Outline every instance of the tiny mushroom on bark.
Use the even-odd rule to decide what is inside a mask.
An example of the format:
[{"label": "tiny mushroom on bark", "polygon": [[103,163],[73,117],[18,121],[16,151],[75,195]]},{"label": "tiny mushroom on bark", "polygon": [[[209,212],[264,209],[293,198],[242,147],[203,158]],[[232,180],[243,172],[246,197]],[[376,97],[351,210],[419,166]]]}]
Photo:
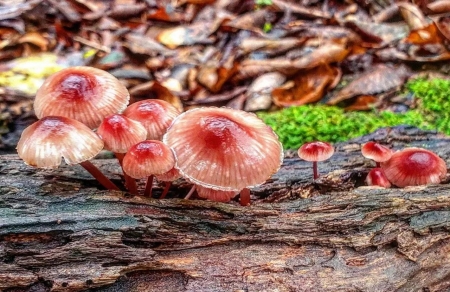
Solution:
[{"label": "tiny mushroom on bark", "polygon": [[125,86],[121,84],[119,80],[109,73],[105,71],[91,67],[85,67],[81,66],[64,69],[50,76],[38,90],[34,103],[34,109],[37,117],[41,118],[45,116],[62,116],[74,119],[83,123],[92,129],[97,128],[102,121],[104,117],[121,111],[125,109],[129,101],[129,94]]},{"label": "tiny mushroom on bark", "polygon": [[147,139],[152,140],[161,140],[166,131],[176,116],[180,114],[177,108],[165,101],[156,99],[150,99],[144,100],[131,104],[123,113],[126,116],[141,123],[147,129]]},{"label": "tiny mushroom on bark", "polygon": [[380,168],[373,168],[368,174],[366,178],[366,181],[367,185],[372,186],[379,186],[385,188],[390,188],[391,184],[384,173],[384,171]]},{"label": "tiny mushroom on bark", "polygon": [[236,196],[239,192],[237,191],[228,191],[216,190],[208,188],[198,185],[196,185],[195,188],[199,197],[213,201],[220,202],[228,202]]},{"label": "tiny mushroom on bark", "polygon": [[370,159],[374,160],[376,163],[376,167],[379,168],[381,162],[384,162],[390,159],[393,153],[394,152],[390,149],[378,143],[374,142],[369,142],[364,144],[361,148],[362,155],[367,158]]},{"label": "tiny mushroom on bark", "polygon": [[17,146],[17,151],[19,156],[26,164],[40,168],[57,168],[61,162],[62,156],[67,164],[79,164],[83,167],[107,189],[116,190],[120,189],[98,170],[89,160],[98,154],[103,148],[103,142],[94,132],[81,122],[65,117],[47,116],[27,127],[23,132]]},{"label": "tiny mushroom on bark", "polygon": [[395,152],[389,160],[381,163],[381,167],[389,181],[396,186],[401,187],[423,185],[440,183],[447,173],[447,167],[445,161],[431,151],[421,148],[406,148],[400,151]]},{"label": "tiny mushroom on bark", "polygon": [[313,176],[314,180],[319,177],[317,163],[319,161],[323,161],[329,159],[334,153],[334,149],[332,145],[325,142],[315,141],[313,142],[308,142],[302,145],[298,150],[298,156],[302,159],[308,161],[313,162]]},{"label": "tiny mushroom on bark", "polygon": [[[132,146],[146,139],[147,133],[144,127],[138,122],[130,119],[121,114],[114,114],[104,118],[97,130],[97,134],[101,137],[104,142],[106,149],[114,152],[121,166],[124,155]],[[124,172],[124,176],[127,188],[132,194],[137,194],[137,188],[135,180],[128,176],[126,172]]]},{"label": "tiny mushroom on bark", "polygon": [[173,149],[177,163],[175,167],[179,170],[182,176],[196,185],[216,190],[241,192],[241,204],[246,206],[249,202],[250,194],[248,188],[262,184],[274,173],[280,168],[283,158],[283,151],[282,146],[273,130],[254,114],[228,108],[219,108],[209,107],[189,110],[177,117],[164,135],[163,141]]},{"label": "tiny mushroom on bark", "polygon": [[160,197],[160,199],[164,199],[167,194],[171,185],[171,183],[179,178],[181,178],[181,175],[179,171],[174,167],[172,167],[172,169],[160,175],[155,175],[156,179],[160,181],[164,181],[165,183],[165,187]]},{"label": "tiny mushroom on bark", "polygon": [[142,178],[148,178],[143,196],[151,196],[154,175],[161,175],[166,173],[174,167],[175,163],[175,159],[173,153],[169,147],[160,141],[154,140],[147,140],[140,142],[130,148],[123,160],[123,170],[130,176],[137,179]]}]

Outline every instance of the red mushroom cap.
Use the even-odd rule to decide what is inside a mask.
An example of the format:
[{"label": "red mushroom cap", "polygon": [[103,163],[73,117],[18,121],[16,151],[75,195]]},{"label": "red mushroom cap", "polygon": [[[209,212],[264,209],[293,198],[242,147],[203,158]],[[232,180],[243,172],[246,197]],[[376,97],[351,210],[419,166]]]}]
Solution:
[{"label": "red mushroom cap", "polygon": [[155,177],[160,181],[164,181],[169,182],[174,181],[181,177],[181,175],[179,171],[174,167],[170,170],[160,175],[156,175]]},{"label": "red mushroom cap", "polygon": [[140,122],[147,130],[147,139],[154,140],[161,140],[167,129],[175,118],[180,114],[177,108],[165,101],[154,99],[148,99],[131,104],[123,113],[123,114],[129,118]]},{"label": "red mushroom cap", "polygon": [[283,151],[282,146],[273,130],[254,114],[228,108],[217,108],[209,107],[189,110],[179,116],[175,119],[162,140],[173,149],[177,160],[176,167],[184,177],[196,184],[213,189],[229,191],[236,191],[264,183],[269,177],[280,168],[283,158]]},{"label": "red mushroom cap", "polygon": [[368,142],[362,146],[361,151],[363,156],[376,162],[384,162],[390,159],[393,153],[394,152],[390,149],[378,143],[374,142]]},{"label": "red mushroom cap", "polygon": [[298,150],[298,156],[302,159],[308,161],[314,162],[315,161],[323,161],[329,159],[334,153],[334,149],[332,145],[325,142],[315,141],[313,142],[308,142],[302,145]]},{"label": "red mushroom cap", "polygon": [[396,186],[401,187],[420,185],[435,184],[439,183],[447,174],[446,162],[434,153],[428,150],[420,148],[407,148],[405,149],[394,153],[388,161],[381,163],[381,167],[389,181]]},{"label": "red mushroom cap", "polygon": [[173,153],[170,148],[160,141],[154,140],[147,140],[140,142],[130,148],[123,160],[123,171],[133,178],[144,178],[153,175],[161,175],[171,170],[175,164],[175,159]]},{"label": "red mushroom cap", "polygon": [[220,202],[228,202],[236,196],[239,192],[235,191],[228,191],[216,190],[208,188],[198,185],[196,185],[196,190],[199,197],[213,201]]},{"label": "red mushroom cap", "polygon": [[103,141],[90,129],[85,125],[75,120],[63,117],[47,116],[27,127],[23,132],[17,146],[17,151],[19,156],[26,164],[41,168],[55,168],[59,166],[61,162],[61,157],[63,157],[67,164],[77,164],[90,159],[97,155],[103,148]]},{"label": "red mushroom cap", "polygon": [[145,140],[147,133],[144,127],[138,122],[130,119],[120,114],[114,114],[104,118],[104,119],[97,130],[97,134],[101,137],[105,144],[105,149],[112,151],[116,153],[123,153],[127,152],[130,147],[136,144],[141,141]]},{"label": "red mushroom cap", "polygon": [[41,118],[45,116],[62,116],[71,118],[79,121],[85,124],[92,129],[97,127],[106,116],[124,110],[129,101],[129,94],[125,86],[111,74],[105,71],[91,67],[81,67],[73,67],[64,69],[50,76],[38,90],[34,103],[34,109],[37,117]]},{"label": "red mushroom cap", "polygon": [[380,168],[373,168],[368,174],[366,178],[366,183],[370,186],[378,186],[386,188],[390,188],[391,184],[384,173],[384,171]]}]

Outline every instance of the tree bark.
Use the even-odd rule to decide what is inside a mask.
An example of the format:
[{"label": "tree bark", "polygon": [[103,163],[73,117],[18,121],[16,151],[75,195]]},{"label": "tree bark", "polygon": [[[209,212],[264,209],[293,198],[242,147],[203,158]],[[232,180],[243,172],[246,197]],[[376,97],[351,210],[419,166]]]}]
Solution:
[{"label": "tree bark", "polygon": [[[360,155],[360,144],[372,140],[390,144],[397,150],[407,146],[425,147],[435,152],[448,162],[450,158],[449,138],[430,132],[424,132],[407,127],[380,130],[366,137],[337,145],[336,153],[329,161],[319,164],[320,178],[313,184],[311,165],[288,153],[282,168],[265,184],[252,190],[252,206],[242,208],[237,201],[227,204],[198,200],[181,200],[191,186],[182,180],[176,182],[164,201],[120,192],[99,190],[100,186],[79,166],[63,166],[55,170],[42,170],[27,166],[14,155],[2,156],[0,168],[0,289],[6,291],[166,291],[450,291],[450,188],[447,180],[439,185],[385,189],[363,186],[365,175],[374,164]],[[115,183],[120,183],[120,168],[115,160],[94,160],[94,164],[104,171]],[[163,186],[155,185],[155,193],[160,194]]]}]

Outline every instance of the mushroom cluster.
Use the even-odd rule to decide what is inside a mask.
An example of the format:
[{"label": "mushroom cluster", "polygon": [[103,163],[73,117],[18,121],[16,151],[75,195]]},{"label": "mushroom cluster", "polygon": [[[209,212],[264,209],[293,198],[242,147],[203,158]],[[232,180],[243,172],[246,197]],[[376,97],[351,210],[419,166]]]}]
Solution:
[{"label": "mushroom cluster", "polygon": [[[385,188],[389,188],[393,185],[400,187],[435,184],[439,183],[447,176],[447,167],[445,161],[431,151],[421,148],[408,148],[395,152],[387,147],[375,142],[369,142],[362,145],[361,150],[362,155],[366,158],[375,161],[376,167],[370,170],[366,178],[367,185],[372,186],[377,186]],[[322,161],[330,158],[334,152],[334,148],[329,143],[317,141],[305,143],[298,150],[298,156],[304,160],[313,162],[313,177],[315,181],[319,177],[317,165],[317,161]]]},{"label": "mushroom cluster", "polygon": [[388,148],[378,143],[372,142],[368,142],[362,146],[361,151],[364,157],[374,160],[377,166],[369,172],[365,180],[369,186],[377,186],[389,188],[393,185],[400,187],[434,184],[440,183],[445,177],[447,173],[447,167],[445,161],[433,152],[422,148],[411,147],[395,152]]},{"label": "mushroom cluster", "polygon": [[280,168],[284,156],[282,146],[273,130],[253,114],[228,108],[200,108],[187,111],[181,114],[174,106],[162,100],[152,99],[137,102],[127,107],[129,100],[129,94],[126,88],[112,75],[104,71],[89,67],[72,67],[61,71],[49,77],[38,91],[34,104],[36,115],[40,120],[25,129],[17,146],[18,154],[26,164],[37,167],[54,168],[60,166],[62,156],[67,164],[79,164],[85,168],[106,188],[112,190],[120,189],[88,161],[94,157],[103,149],[111,150],[116,156],[124,172],[125,186],[131,194],[138,194],[136,179],[147,178],[144,196],[151,196],[154,178],[167,183],[160,199],[165,197],[172,181],[182,177],[193,184],[190,194],[196,191],[199,197],[215,201],[228,202],[240,193],[240,203],[247,206],[250,202],[250,188],[262,184]]}]

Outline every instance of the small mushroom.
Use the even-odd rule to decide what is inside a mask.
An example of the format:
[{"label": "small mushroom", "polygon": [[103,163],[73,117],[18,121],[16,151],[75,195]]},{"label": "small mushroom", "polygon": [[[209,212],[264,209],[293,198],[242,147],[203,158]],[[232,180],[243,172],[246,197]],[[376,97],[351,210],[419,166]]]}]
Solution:
[{"label": "small mushroom", "polygon": [[384,171],[380,168],[373,168],[368,174],[366,178],[366,182],[368,186],[379,186],[385,188],[390,188],[391,184],[384,173]]},{"label": "small mushroom", "polygon": [[38,90],[34,103],[34,109],[37,117],[40,118],[47,116],[61,116],[71,118],[80,121],[92,129],[97,128],[102,121],[104,117],[121,111],[125,109],[129,101],[129,94],[125,86],[111,74],[105,71],[91,67],[78,66],[64,69],[50,76]]},{"label": "small mushroom", "polygon": [[308,161],[313,162],[313,177],[315,181],[319,177],[318,170],[317,162],[326,160],[330,158],[334,153],[334,149],[332,145],[326,142],[316,141],[312,142],[308,142],[302,145],[298,150],[298,156],[302,159]]},{"label": "small mushroom", "polygon": [[361,148],[362,155],[367,158],[375,161],[376,163],[376,167],[379,168],[381,162],[384,162],[390,159],[393,153],[394,152],[390,149],[378,143],[374,142],[369,142],[364,144]]},{"label": "small mushroom", "polygon": [[106,188],[112,190],[119,190],[119,188],[113,183],[96,167],[92,164],[89,160],[96,156],[103,148],[103,141],[90,129],[80,122],[66,117],[47,116],[27,127],[23,132],[17,146],[17,151],[19,156],[26,164],[40,168],[57,168],[61,162],[61,156],[68,165],[79,164],[83,167]]},{"label": "small mushroom", "polygon": [[148,99],[131,104],[123,113],[126,116],[141,123],[147,129],[147,139],[152,140],[161,140],[164,134],[176,116],[180,114],[177,108],[165,101],[156,99]]},{"label": "small mushroom", "polygon": [[181,177],[181,175],[178,170],[174,167],[172,167],[172,169],[167,172],[160,175],[155,175],[155,176],[157,180],[165,182],[165,187],[160,197],[160,199],[164,199],[168,192],[173,181],[174,181]]},{"label": "small mushroom", "polygon": [[175,159],[173,153],[170,148],[160,141],[154,140],[146,140],[141,142],[140,142],[130,148],[123,160],[123,170],[130,176],[136,179],[147,178],[146,188],[145,186],[144,196],[151,197],[152,188],[154,175],[161,175],[166,173],[174,167],[175,163]]},{"label": "small mushroom", "polygon": [[393,154],[389,160],[381,163],[381,167],[389,181],[393,184],[399,187],[434,184],[440,183],[447,173],[447,167],[445,161],[431,151],[421,148],[413,148],[406,148]]},{"label": "small mushroom", "polygon": [[[147,132],[143,126],[138,122],[130,119],[121,114],[114,114],[105,118],[97,129],[97,133],[105,143],[105,149],[115,152],[114,153],[123,168],[122,161],[126,152],[134,145],[141,141],[146,140]],[[124,173],[125,183],[128,190],[133,194],[137,194],[137,188],[135,180],[129,176],[125,171]]]}]

